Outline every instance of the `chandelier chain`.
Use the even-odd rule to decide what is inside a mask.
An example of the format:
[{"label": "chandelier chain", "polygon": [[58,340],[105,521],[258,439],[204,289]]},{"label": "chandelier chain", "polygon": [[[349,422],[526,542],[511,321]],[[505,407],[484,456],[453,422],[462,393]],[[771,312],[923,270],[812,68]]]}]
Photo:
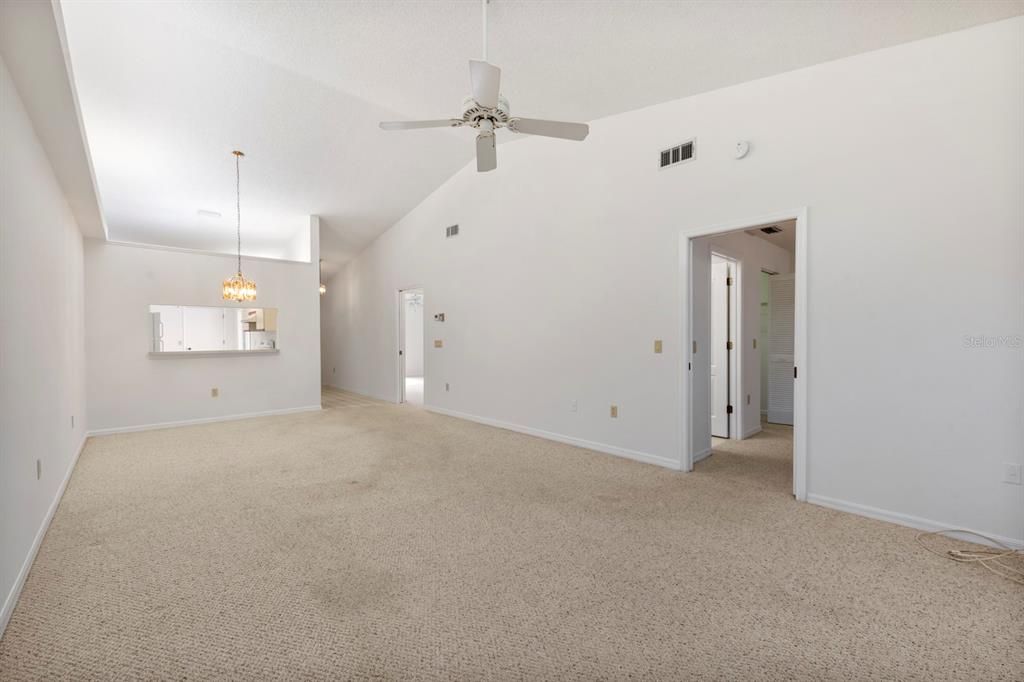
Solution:
[{"label": "chandelier chain", "polygon": [[237,241],[237,259],[238,273],[241,274],[241,248],[240,223],[240,154],[235,153],[236,163],[236,219]]}]

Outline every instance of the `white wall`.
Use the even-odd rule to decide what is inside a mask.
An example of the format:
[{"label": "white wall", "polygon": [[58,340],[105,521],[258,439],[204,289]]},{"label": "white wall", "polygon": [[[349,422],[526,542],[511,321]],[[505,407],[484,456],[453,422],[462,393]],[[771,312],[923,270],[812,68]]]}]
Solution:
[{"label": "white wall", "polygon": [[[0,633],[6,624],[35,550],[84,439],[86,430],[84,377],[82,237],[50,163],[39,142],[5,63],[0,59],[0,321],[0,487]],[[36,460],[41,462],[41,478],[37,479]]]},{"label": "white wall", "polygon": [[[748,437],[760,430],[761,376],[761,353],[753,348],[753,340],[760,337],[760,269],[765,268],[782,273],[791,273],[794,267],[794,254],[765,240],[740,232],[733,232],[694,239],[693,247],[694,270],[693,285],[693,319],[698,349],[693,372],[695,390],[692,405],[694,419],[692,436],[695,459],[711,449],[710,420],[708,416],[710,395],[703,387],[709,382],[709,356],[702,351],[710,348],[710,260],[712,251],[731,257],[737,262],[739,271],[737,281],[740,311],[736,339],[742,375],[739,379],[739,397],[734,401],[740,437]],[[751,402],[747,406],[746,397],[749,393]]]},{"label": "white wall", "polygon": [[[808,334],[809,499],[909,523],[959,526],[1024,540],[1024,488],[1001,483],[1004,462],[1024,462],[1024,348],[965,349],[964,335],[1024,335],[1024,201],[1024,19],[1018,18],[817,66],[597,121],[584,144],[536,138],[500,146],[498,171],[482,175],[467,166],[355,259],[332,282],[330,358],[342,387],[390,400],[397,394],[394,366],[397,289],[423,284],[426,294],[427,338],[444,338],[444,349],[427,348],[428,406],[527,428],[676,466],[681,460],[680,369],[687,343],[680,339],[679,232],[809,206]],[[657,150],[696,136],[696,161],[658,171]],[[736,139],[751,140],[751,155],[738,162],[731,154]],[[460,236],[444,240],[444,226],[459,223]],[[651,353],[654,338],[665,339],[665,353]],[[612,402],[620,406],[618,420],[607,416]],[[448,315],[444,324],[429,319],[439,311]]]},{"label": "white wall", "polygon": [[[317,235],[314,229],[312,264],[244,258],[243,273],[258,284],[258,298],[254,305],[278,308],[278,343],[281,351],[277,354],[200,357],[149,357],[150,340],[149,309],[150,304],[228,305],[221,297],[221,281],[235,272],[236,265],[231,257],[153,248],[142,248],[91,240],[85,242],[87,380],[90,431],[97,432],[161,424],[320,406],[320,312],[317,266]],[[219,388],[219,398],[210,397],[213,387]]]}]

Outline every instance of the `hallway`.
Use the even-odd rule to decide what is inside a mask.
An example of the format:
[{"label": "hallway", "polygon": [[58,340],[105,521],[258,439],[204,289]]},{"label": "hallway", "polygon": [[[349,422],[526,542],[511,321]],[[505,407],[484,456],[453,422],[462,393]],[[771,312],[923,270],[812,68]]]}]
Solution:
[{"label": "hallway", "polygon": [[763,422],[762,431],[744,440],[712,438],[712,455],[695,464],[695,472],[710,474],[727,470],[730,477],[738,478],[756,488],[767,491],[777,490],[781,494],[792,496],[793,486],[792,454],[793,450],[793,426]]}]

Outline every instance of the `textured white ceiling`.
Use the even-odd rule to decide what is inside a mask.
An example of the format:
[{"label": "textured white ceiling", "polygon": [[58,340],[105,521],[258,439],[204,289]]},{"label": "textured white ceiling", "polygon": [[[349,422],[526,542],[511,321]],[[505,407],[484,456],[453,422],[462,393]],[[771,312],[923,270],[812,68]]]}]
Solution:
[{"label": "textured white ceiling", "polygon": [[[329,261],[343,261],[400,218],[472,157],[471,132],[447,129],[389,133],[377,130],[377,121],[390,118],[440,118],[456,115],[468,87],[467,60],[481,53],[479,1],[237,2],[160,0],[137,2],[63,2],[73,68],[111,238],[220,250],[233,248],[233,167],[229,151],[237,146],[248,152],[243,168],[243,234],[253,251],[271,252],[313,213],[325,224],[324,255]],[[893,0],[655,2],[598,0],[493,0],[490,6],[490,60],[503,68],[503,88],[514,112],[535,117],[586,121],[801,67],[1024,13],[1024,0],[976,0],[972,2]],[[199,208],[223,212],[221,221],[198,218]]]}]

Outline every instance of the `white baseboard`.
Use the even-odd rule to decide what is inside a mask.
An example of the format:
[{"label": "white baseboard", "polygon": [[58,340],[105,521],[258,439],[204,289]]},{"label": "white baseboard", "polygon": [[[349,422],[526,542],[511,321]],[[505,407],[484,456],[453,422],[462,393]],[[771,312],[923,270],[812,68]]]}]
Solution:
[{"label": "white baseboard", "polygon": [[[961,527],[954,524],[943,523],[910,515],[814,494],[808,494],[807,501],[813,504],[845,512],[913,528],[924,531],[935,531],[951,529],[957,529],[980,533],[1006,545],[1018,549],[1024,549],[1024,538],[1012,538]],[[980,538],[972,536],[964,536],[962,539],[981,544],[989,544]]]},{"label": "white baseboard", "polygon": [[682,470],[680,462],[656,455],[591,441],[556,433],[509,423],[498,420],[432,406],[425,406],[426,411],[475,422],[494,427],[512,431],[582,448],[613,455],[674,470]]},{"label": "white baseboard", "polygon": [[746,439],[751,437],[762,431],[762,426],[759,424],[754,427],[742,433],[741,432],[740,440]]},{"label": "white baseboard", "polygon": [[700,461],[708,457],[712,454],[712,447],[710,446],[705,449],[693,455],[693,463],[695,464]]},{"label": "white baseboard", "polygon": [[39,528],[28,553],[20,569],[14,584],[5,599],[0,614],[0,636],[2,636],[12,616],[24,585],[46,533],[58,507],[70,479],[86,443],[88,436],[84,435],[67,469],[54,498]]},{"label": "white baseboard", "polygon": [[171,428],[193,425],[239,420],[260,417],[281,415],[322,410],[321,404],[306,406],[240,414],[177,421],[100,429],[88,431],[88,437]]},{"label": "white baseboard", "polygon": [[695,464],[701,460],[705,460],[711,457],[711,453],[712,449],[711,445],[709,445],[702,450],[698,453],[693,453],[693,464]]}]

